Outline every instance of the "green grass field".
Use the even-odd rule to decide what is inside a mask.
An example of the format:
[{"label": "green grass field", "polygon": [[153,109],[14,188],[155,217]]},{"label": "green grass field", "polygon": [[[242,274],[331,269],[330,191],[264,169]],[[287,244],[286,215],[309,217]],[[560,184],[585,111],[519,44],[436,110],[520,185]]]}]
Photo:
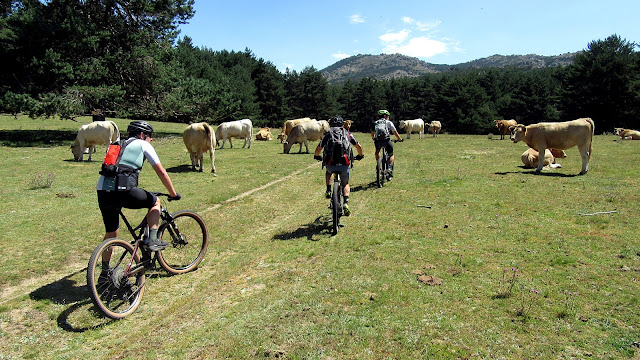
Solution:
[{"label": "green grass field", "polygon": [[[98,150],[92,162],[74,162],[69,148],[80,125],[89,121],[37,120],[0,116],[0,202],[0,359],[159,358],[166,359],[235,358],[340,359],[592,358],[599,359],[635,358],[640,354],[640,238],[640,166],[622,166],[640,162],[640,141],[617,141],[614,135],[595,136],[589,174],[581,176],[578,149],[569,149],[560,169],[544,170],[541,176],[521,167],[520,155],[527,147],[494,137],[461,135],[417,136],[395,145],[397,157],[395,180],[380,190],[375,185],[373,146],[368,134],[355,134],[364,146],[366,158],[356,163],[352,174],[351,215],[338,236],[330,236],[330,217],[320,165],[308,154],[284,154],[278,141],[256,142],[247,150],[237,140],[233,149],[216,150],[217,178],[208,172],[191,172],[181,136],[184,124],[152,123],[159,133],[153,144],[183,200],[166,204],[172,211],[189,208],[202,214],[212,236],[208,252],[198,271],[170,278],[160,271],[148,282],[141,306],[132,316],[117,322],[101,317],[93,308],[85,282],[85,269],[91,252],[105,234],[94,193],[104,147]],[[150,190],[163,190],[147,163],[141,175],[141,186]],[[142,218],[143,212],[128,211],[129,219]],[[122,131],[129,121],[116,120]]]}]

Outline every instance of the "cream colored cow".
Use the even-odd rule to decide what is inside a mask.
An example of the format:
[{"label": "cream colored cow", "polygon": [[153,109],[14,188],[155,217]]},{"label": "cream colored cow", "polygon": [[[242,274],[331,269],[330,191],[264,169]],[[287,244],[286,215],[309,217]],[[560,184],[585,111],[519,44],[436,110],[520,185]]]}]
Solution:
[{"label": "cream colored cow", "polygon": [[268,141],[273,139],[272,134],[269,127],[265,127],[261,129],[256,133],[256,140],[261,141]]},{"label": "cream colored cow", "polygon": [[75,161],[83,161],[83,155],[86,148],[88,148],[89,157],[88,161],[92,161],[92,155],[95,151],[95,146],[98,145],[109,145],[113,142],[118,141],[120,138],[119,130],[115,122],[111,121],[97,121],[84,125],[82,125],[71,148]]},{"label": "cream colored cow", "polygon": [[513,120],[495,120],[496,127],[498,128],[498,131],[501,136],[500,140],[503,140],[506,134],[508,134],[511,132],[510,128],[517,125],[518,124],[515,120],[511,119]]},{"label": "cream colored cow", "polygon": [[436,137],[439,133],[441,130],[442,126],[440,121],[431,121],[428,125],[427,123],[428,128],[428,132],[429,131],[433,133],[433,137]]},{"label": "cream colored cow", "polygon": [[[527,126],[521,125],[516,125],[513,129],[510,139],[515,143],[523,141],[531,148],[536,149],[538,153],[545,153],[546,149],[552,149],[562,150],[577,146],[581,155],[582,163],[582,169],[580,174],[585,174],[588,170],[588,164],[592,150],[592,142],[594,131],[594,123],[592,119],[588,118],[581,118],[572,121],[553,123],[540,123]],[[541,172],[544,162],[539,161],[536,172]]]},{"label": "cream colored cow", "polygon": [[319,121],[315,121],[304,122],[297,125],[292,129],[284,144],[284,153],[288,154],[291,148],[294,144],[299,143],[300,145],[299,153],[301,153],[302,145],[304,144],[306,148],[306,152],[309,153],[308,142],[322,139],[324,134],[329,131],[330,127],[328,121],[324,120]]},{"label": "cream colored cow", "polygon": [[289,120],[286,120],[283,125],[281,133],[278,135],[278,139],[279,139],[281,143],[283,143],[293,128],[294,127],[299,124],[303,122],[313,121],[312,120],[312,119],[308,117],[303,118]]},{"label": "cream colored cow", "polygon": [[211,172],[215,174],[215,149],[216,137],[213,128],[205,122],[200,123],[195,123],[188,126],[183,133],[183,140],[191,158],[192,168],[194,170],[198,167],[201,173],[203,170],[203,154],[209,152],[212,165],[212,169]]},{"label": "cream colored cow", "polygon": [[[566,153],[562,150],[550,149],[546,149],[545,154],[543,166],[551,168],[562,168],[561,164],[556,163],[556,158],[566,158]],[[529,148],[521,155],[521,159],[526,169],[527,168],[537,168],[539,163],[539,153],[535,149]]]},{"label": "cream colored cow", "polygon": [[620,128],[614,128],[614,131],[615,135],[620,136],[621,140],[640,140],[640,131],[628,129]]},{"label": "cream colored cow", "polygon": [[410,139],[410,135],[412,132],[416,132],[419,134],[419,138],[422,139],[424,134],[424,127],[425,125],[423,119],[415,119],[411,120],[403,120],[399,121],[399,129],[405,129],[407,134],[407,139]]}]

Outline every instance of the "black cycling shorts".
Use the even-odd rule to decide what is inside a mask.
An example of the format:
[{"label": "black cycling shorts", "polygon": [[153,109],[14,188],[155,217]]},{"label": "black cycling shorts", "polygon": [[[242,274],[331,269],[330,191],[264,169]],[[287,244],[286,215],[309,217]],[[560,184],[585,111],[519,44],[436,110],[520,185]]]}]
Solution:
[{"label": "black cycling shorts", "polygon": [[380,148],[385,147],[386,151],[390,157],[394,152],[393,144],[390,138],[389,139],[381,140],[374,140],[375,150],[377,154],[380,149]]},{"label": "black cycling shorts", "polygon": [[145,190],[137,187],[127,191],[105,191],[97,190],[99,208],[102,214],[106,232],[112,232],[119,229],[119,213],[122,208],[135,209],[152,208],[157,201],[157,197]]}]

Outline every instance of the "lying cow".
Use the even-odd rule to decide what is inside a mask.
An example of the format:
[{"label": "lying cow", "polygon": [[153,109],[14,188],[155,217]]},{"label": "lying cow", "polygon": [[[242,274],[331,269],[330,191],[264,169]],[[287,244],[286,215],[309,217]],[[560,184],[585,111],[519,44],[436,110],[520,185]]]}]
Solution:
[{"label": "lying cow", "polygon": [[[566,153],[562,150],[550,149],[546,149],[544,158],[543,162],[543,166],[547,166],[551,168],[561,168],[560,164],[556,163],[556,158],[566,158]],[[526,169],[527,168],[537,168],[539,164],[539,153],[535,149],[529,148],[521,155],[521,159]]]},{"label": "lying cow", "polygon": [[[578,146],[582,161],[582,169],[580,174],[585,174],[588,170],[588,163],[592,150],[592,142],[594,131],[594,123],[592,119],[588,118],[581,118],[576,120],[556,123],[540,123],[527,126],[519,125],[512,127],[512,133],[510,139],[515,143],[523,141],[531,148],[535,149],[540,153],[546,153],[546,149],[554,149],[561,150],[568,149],[574,146]],[[536,172],[541,172],[544,162],[539,161]]]},{"label": "lying cow", "polygon": [[75,162],[76,161],[83,161],[84,150],[88,147],[89,161],[92,161],[92,155],[95,151],[95,145],[108,145],[120,139],[120,135],[119,130],[115,122],[111,121],[97,121],[81,126],[73,145],[71,147]]},{"label": "lying cow", "polygon": [[215,134],[213,128],[205,122],[190,124],[184,131],[183,136],[183,140],[187,150],[189,152],[192,164],[192,169],[194,170],[199,166],[199,172],[203,172],[203,154],[209,152],[212,165],[212,169],[211,172],[215,174],[215,164],[214,166],[215,157],[214,153],[216,140]]},{"label": "lying cow", "polygon": [[620,136],[621,140],[640,140],[640,131],[628,129],[620,128],[614,128],[614,131],[615,135]]},{"label": "lying cow", "polygon": [[293,128],[294,127],[300,123],[312,121],[312,119],[308,117],[303,118],[289,120],[286,120],[283,125],[281,133],[278,136],[278,138],[282,144],[285,140],[290,133]]},{"label": "lying cow", "polygon": [[421,119],[416,119],[412,120],[401,120],[399,123],[399,128],[401,129],[405,129],[407,134],[407,139],[410,139],[410,135],[412,132],[416,132],[419,134],[419,138],[422,139],[424,134],[424,121]]},{"label": "lying cow", "polygon": [[256,140],[261,141],[267,141],[272,140],[272,134],[269,127],[264,127],[266,128],[263,128],[256,133]]},{"label": "lying cow", "polygon": [[428,125],[428,131],[429,131],[433,133],[433,137],[436,137],[439,133],[441,130],[441,125],[440,121],[431,121]]},{"label": "lying cow", "polygon": [[302,145],[303,143],[306,148],[306,153],[309,153],[308,141],[313,141],[320,140],[326,132],[330,129],[328,121],[324,120],[319,121],[315,121],[304,122],[297,125],[292,129],[284,144],[284,153],[288,154],[291,148],[294,144],[299,143],[300,145],[299,153],[301,153]]},{"label": "lying cow", "polygon": [[510,133],[510,127],[518,125],[516,121],[512,119],[513,120],[495,120],[496,127],[498,128],[498,131],[501,136],[501,140],[505,139],[505,135]]},{"label": "lying cow", "polygon": [[215,132],[216,144],[217,146],[220,140],[222,140],[221,150],[223,147],[228,139],[230,144],[231,149],[233,147],[231,139],[234,138],[242,138],[245,140],[244,143],[243,148],[247,146],[247,142],[249,143],[248,148],[250,148],[252,143],[252,123],[250,119],[244,119],[235,121],[225,122],[219,125]]}]

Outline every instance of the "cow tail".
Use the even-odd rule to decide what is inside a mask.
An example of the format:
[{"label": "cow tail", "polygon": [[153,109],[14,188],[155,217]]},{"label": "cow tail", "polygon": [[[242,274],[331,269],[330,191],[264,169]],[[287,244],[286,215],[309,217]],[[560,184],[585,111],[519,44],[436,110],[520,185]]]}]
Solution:
[{"label": "cow tail", "polygon": [[592,144],[595,128],[594,121],[590,118],[588,118],[587,121],[590,125],[591,129],[591,136],[589,148],[589,154],[588,159],[590,159],[592,151]]},{"label": "cow tail", "polygon": [[216,145],[215,137],[215,135],[212,128],[209,124],[205,123],[204,126],[205,131],[207,136],[210,140],[210,151],[213,152]]},{"label": "cow tail", "polygon": [[116,138],[114,140],[113,138],[111,139],[113,142],[121,140],[120,139],[120,133],[117,125],[114,121],[110,121],[112,126],[114,129],[114,134]]}]

